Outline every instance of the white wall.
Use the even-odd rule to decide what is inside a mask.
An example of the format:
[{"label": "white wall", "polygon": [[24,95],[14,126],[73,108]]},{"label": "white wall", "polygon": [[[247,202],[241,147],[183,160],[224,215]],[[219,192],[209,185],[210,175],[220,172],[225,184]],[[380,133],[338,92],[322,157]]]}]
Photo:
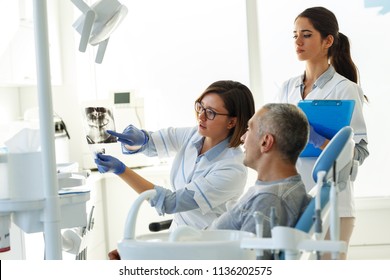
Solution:
[{"label": "white wall", "polygon": [[0,132],[1,130],[0,137],[0,146],[3,146],[5,141],[8,140],[8,135],[12,135],[12,134],[17,132],[17,130],[13,131],[15,130],[9,125],[10,122],[18,120],[20,113],[20,103],[19,92],[17,88],[0,88]]},{"label": "white wall", "polygon": [[122,24],[112,36],[110,40],[104,61],[101,65],[96,65],[97,98],[105,98],[109,92],[119,89],[129,89],[146,98],[145,103],[147,127],[154,128],[170,126],[182,126],[195,125],[195,120],[192,112],[194,99],[212,82],[222,79],[231,79],[240,81],[245,84],[249,84],[245,8],[245,2],[236,0],[194,1],[171,0],[165,1],[154,0],[144,1],[132,1],[127,0],[122,1],[129,9],[128,15]]}]

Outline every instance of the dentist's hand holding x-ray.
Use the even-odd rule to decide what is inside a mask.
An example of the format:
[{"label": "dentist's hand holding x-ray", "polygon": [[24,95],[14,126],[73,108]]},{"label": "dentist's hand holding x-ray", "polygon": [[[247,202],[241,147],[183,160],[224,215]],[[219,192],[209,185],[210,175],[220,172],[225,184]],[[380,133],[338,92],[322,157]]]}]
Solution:
[{"label": "dentist's hand holding x-ray", "polygon": [[[105,131],[109,134],[114,136],[118,138],[118,141],[122,143],[122,152],[125,154],[130,154],[136,152],[141,147],[147,143],[149,139],[147,135],[144,131],[139,129],[132,125],[130,125],[124,129],[123,133],[120,133],[110,130]],[[117,175],[124,173],[126,168],[125,164],[118,159],[114,157],[107,155],[101,154],[97,154],[95,161],[97,165],[99,172],[103,173],[112,172]],[[125,145],[133,147],[133,152],[130,147],[126,148]]]},{"label": "dentist's hand holding x-ray", "polygon": [[118,175],[123,174],[126,168],[126,167],[121,161],[114,157],[108,155],[102,154],[97,154],[95,160],[95,164],[96,162],[99,172],[102,173],[112,172]]},{"label": "dentist's hand holding x-ray", "polygon": [[119,133],[111,130],[107,130],[107,134],[108,133],[116,137],[118,137],[118,141],[122,143],[122,148],[122,152],[126,154],[130,154],[134,152],[128,149],[123,147],[125,145],[127,145],[133,147],[138,147],[134,150],[137,150],[148,142],[149,138],[145,131],[139,129],[132,125],[130,125],[124,129],[123,133]]}]

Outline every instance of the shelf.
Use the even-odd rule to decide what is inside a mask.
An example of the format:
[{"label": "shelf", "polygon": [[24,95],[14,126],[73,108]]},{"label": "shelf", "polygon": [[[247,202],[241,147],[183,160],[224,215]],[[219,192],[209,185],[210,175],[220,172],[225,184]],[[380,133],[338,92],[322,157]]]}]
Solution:
[{"label": "shelf", "polygon": [[[45,199],[28,201],[26,200],[14,200],[10,199],[6,200],[0,200],[0,213],[12,213],[12,219],[15,224],[21,228],[24,232],[29,233],[42,232],[44,229],[43,225],[44,223],[43,219],[44,215]],[[90,199],[90,192],[81,192],[79,193],[75,193],[59,195],[59,201],[61,217],[60,228],[69,228],[82,226],[86,226],[87,220],[86,202]]]}]

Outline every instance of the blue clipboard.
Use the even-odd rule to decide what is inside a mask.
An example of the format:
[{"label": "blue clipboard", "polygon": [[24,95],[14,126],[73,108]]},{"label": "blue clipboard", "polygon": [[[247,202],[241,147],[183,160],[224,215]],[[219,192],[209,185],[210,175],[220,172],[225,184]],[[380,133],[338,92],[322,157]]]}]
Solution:
[{"label": "blue clipboard", "polygon": [[[318,133],[329,139],[330,139],[342,128],[350,125],[355,104],[355,100],[303,100],[298,103],[298,107],[301,108],[308,118],[309,122]],[[309,142],[300,155],[300,157],[318,157],[322,150],[313,146]]]}]

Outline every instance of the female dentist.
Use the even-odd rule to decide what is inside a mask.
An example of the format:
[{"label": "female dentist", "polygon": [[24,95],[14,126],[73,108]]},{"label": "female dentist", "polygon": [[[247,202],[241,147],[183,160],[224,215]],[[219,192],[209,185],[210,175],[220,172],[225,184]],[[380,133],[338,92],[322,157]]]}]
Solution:
[{"label": "female dentist", "polygon": [[160,215],[175,213],[171,228],[180,225],[188,225],[200,229],[207,227],[219,216],[226,211],[226,202],[238,200],[242,193],[246,184],[247,170],[243,163],[244,155],[240,147],[240,138],[246,131],[247,123],[254,113],[255,108],[252,93],[245,85],[234,81],[217,81],[210,85],[195,102],[195,111],[198,123],[197,127],[179,128],[168,128],[153,132],[148,132],[138,129],[131,125],[126,128],[123,133],[107,132],[117,137],[122,144],[122,152],[128,154],[141,152],[148,156],[169,157],[175,155],[171,171],[171,189],[155,185],[139,175],[116,158],[108,155],[98,154],[95,162],[100,172],[114,172],[138,193],[154,188],[158,193],[150,202],[156,209]]},{"label": "female dentist", "polygon": [[[350,126],[354,129],[355,150],[354,157],[361,165],[369,153],[367,147],[368,142],[362,106],[366,98],[358,84],[358,71],[351,58],[348,38],[339,31],[338,23],[334,14],[326,8],[320,7],[313,7],[305,10],[296,17],[293,35],[295,42],[296,53],[299,60],[306,62],[305,72],[301,75],[290,79],[284,83],[278,96],[278,102],[297,104],[300,100],[309,99],[322,99],[355,100],[355,106]],[[345,190],[339,193],[340,238],[348,244],[353,230],[355,219],[355,211],[352,182],[349,182]],[[302,177],[306,187],[309,191],[315,184],[311,175],[316,158],[299,158],[297,167]],[[318,134],[311,126],[310,131],[309,142],[318,148],[324,149],[329,140]],[[346,254],[342,254],[341,258],[346,258]]]}]

